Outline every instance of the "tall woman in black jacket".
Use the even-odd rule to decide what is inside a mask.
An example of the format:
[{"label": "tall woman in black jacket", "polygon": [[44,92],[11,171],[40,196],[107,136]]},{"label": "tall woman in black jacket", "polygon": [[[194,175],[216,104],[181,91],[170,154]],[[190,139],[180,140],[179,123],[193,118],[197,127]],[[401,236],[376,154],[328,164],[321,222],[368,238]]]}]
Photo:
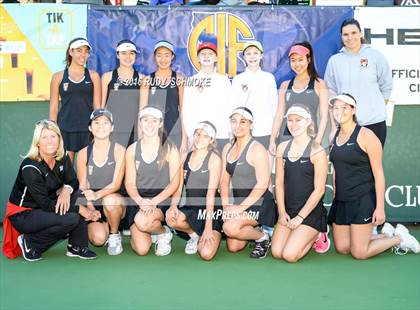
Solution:
[{"label": "tall woman in black jacket", "polygon": [[[31,146],[28,153],[21,164],[9,200],[6,213],[7,219],[11,224],[10,229],[20,234],[17,240],[24,257],[27,261],[36,261],[42,259],[41,254],[50,248],[59,240],[68,238],[67,256],[85,259],[94,259],[97,255],[88,249],[87,223],[84,219],[97,220],[100,214],[75,204],[78,190],[78,181],[69,158],[64,152],[62,136],[56,123],[48,120],[42,120],[36,124]],[[5,239],[11,237],[5,229]],[[3,252],[7,255],[3,246]],[[16,246],[18,255],[19,250]]]}]

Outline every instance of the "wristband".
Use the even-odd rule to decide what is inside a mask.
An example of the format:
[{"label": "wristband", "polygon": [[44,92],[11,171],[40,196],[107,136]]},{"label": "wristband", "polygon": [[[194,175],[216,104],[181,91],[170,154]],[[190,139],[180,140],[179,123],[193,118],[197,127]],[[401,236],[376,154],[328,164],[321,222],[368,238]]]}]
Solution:
[{"label": "wristband", "polygon": [[299,214],[296,215],[301,218],[303,220],[305,219]]},{"label": "wristband", "polygon": [[71,192],[70,190],[70,194],[72,194],[74,190],[73,190],[72,186],[68,185],[69,184],[64,184],[63,188],[64,187],[70,188]]}]

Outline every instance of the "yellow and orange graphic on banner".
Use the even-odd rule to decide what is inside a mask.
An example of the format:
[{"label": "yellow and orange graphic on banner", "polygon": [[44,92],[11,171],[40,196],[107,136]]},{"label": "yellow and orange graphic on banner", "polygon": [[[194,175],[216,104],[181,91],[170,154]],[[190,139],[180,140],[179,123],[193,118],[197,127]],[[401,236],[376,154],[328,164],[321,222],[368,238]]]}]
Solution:
[{"label": "yellow and orange graphic on banner", "polygon": [[12,18],[3,7],[0,7],[1,24],[0,31],[0,39],[2,46],[0,53],[0,93],[1,101],[11,101],[20,100],[24,101],[35,100],[45,100],[49,99],[49,84],[52,73],[46,64],[32,45],[26,38]]}]

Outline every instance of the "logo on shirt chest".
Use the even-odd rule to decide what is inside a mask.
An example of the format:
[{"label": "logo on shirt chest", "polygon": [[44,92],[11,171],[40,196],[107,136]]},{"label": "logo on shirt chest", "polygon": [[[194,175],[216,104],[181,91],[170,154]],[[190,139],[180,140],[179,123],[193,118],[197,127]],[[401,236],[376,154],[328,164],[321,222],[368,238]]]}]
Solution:
[{"label": "logo on shirt chest", "polygon": [[156,92],[156,87],[154,86],[150,88],[151,93],[153,96]]},{"label": "logo on shirt chest", "polygon": [[243,92],[247,92],[248,90],[249,89],[247,84],[241,84],[241,87]]},{"label": "logo on shirt chest", "polygon": [[292,93],[288,92],[286,94],[286,101],[289,101],[290,99],[291,94]]},{"label": "logo on shirt chest", "polygon": [[62,164],[60,167],[59,165],[59,171],[62,172],[63,172],[64,168]]},{"label": "logo on shirt chest", "polygon": [[120,84],[118,83],[114,83],[114,86],[113,87],[116,92],[119,88]]},{"label": "logo on shirt chest", "polygon": [[88,165],[88,174],[91,175],[92,175],[93,171],[93,166],[92,165]]},{"label": "logo on shirt chest", "polygon": [[66,91],[68,90],[69,83],[68,82],[64,82],[66,83],[63,83],[63,90]]},{"label": "logo on shirt chest", "polygon": [[367,58],[364,58],[360,59],[360,65],[362,68],[366,68],[368,65],[368,60]]}]

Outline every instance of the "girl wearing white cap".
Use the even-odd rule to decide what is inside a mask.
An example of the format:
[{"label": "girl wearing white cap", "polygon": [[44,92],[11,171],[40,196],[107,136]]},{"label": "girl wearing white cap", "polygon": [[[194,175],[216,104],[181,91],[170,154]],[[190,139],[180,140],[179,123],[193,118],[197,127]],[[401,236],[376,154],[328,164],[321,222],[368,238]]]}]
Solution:
[{"label": "girl wearing white cap", "polygon": [[[92,111],[100,107],[101,88],[99,75],[95,72],[86,68],[85,66],[91,51],[91,47],[86,39],[82,38],[78,38],[71,40],[66,52],[66,69],[53,74],[51,82],[51,87],[49,117],[50,119],[58,122],[64,141],[64,147],[72,161],[76,152],[88,145],[89,141],[89,134],[88,127]],[[61,100],[61,107],[59,111],[59,103]]]},{"label": "girl wearing white cap", "polygon": [[[243,250],[249,240],[255,241],[255,246],[249,257],[258,259],[265,257],[270,247],[270,235],[256,227],[260,225],[274,226],[277,217],[275,203],[272,193],[268,189],[270,176],[269,169],[269,160],[267,152],[263,145],[254,139],[251,134],[251,128],[253,121],[253,115],[247,107],[239,107],[234,110],[230,116],[231,128],[234,138],[231,143],[227,144],[223,151],[223,167],[220,185],[222,203],[225,214],[223,227],[223,231],[227,236],[227,246],[229,251],[236,252]],[[229,198],[231,189],[233,193],[234,205],[230,204]]]},{"label": "girl wearing white cap", "polygon": [[420,253],[420,244],[413,236],[409,234],[408,229],[402,225],[398,224],[395,230],[390,224],[385,223],[382,234],[371,240],[372,230],[372,225],[378,226],[385,222],[385,179],[382,164],[382,147],[379,139],[370,129],[360,126],[356,121],[356,100],[350,94],[342,94],[331,99],[332,111],[335,121],[339,124],[339,128],[333,140],[330,158],[334,168],[333,175],[334,199],[329,214],[328,220],[333,226],[333,234],[336,251],[342,254],[350,254],[357,259],[367,259],[396,246],[396,253],[411,251],[415,253]]},{"label": "girl wearing white cap", "polygon": [[77,157],[77,173],[79,181],[79,187],[86,201],[82,203],[92,210],[98,210],[101,214],[101,220],[94,222],[90,222],[88,226],[88,233],[90,242],[96,246],[101,246],[107,243],[107,251],[109,255],[118,255],[123,251],[121,235],[118,230],[120,222],[125,214],[125,208],[119,191],[123,180],[125,165],[125,148],[109,139],[113,129],[113,116],[108,110],[100,108],[91,113],[89,130],[92,134],[93,140],[89,145],[81,150]]},{"label": "girl wearing white cap", "polygon": [[177,195],[180,196],[184,185],[186,193],[186,204],[180,208],[175,204],[166,212],[166,222],[172,227],[188,234],[190,238],[186,245],[185,250],[185,254],[194,254],[198,251],[201,257],[205,260],[211,260],[216,254],[221,240],[222,220],[222,210],[216,207],[216,203],[217,191],[220,179],[222,161],[215,148],[216,127],[207,120],[196,125],[194,132],[193,143],[193,151],[188,154],[184,162],[184,179],[180,186]]},{"label": "girl wearing white cap", "polygon": [[152,243],[152,234],[157,242],[155,254],[159,256],[164,256],[169,254],[171,250],[172,233],[167,226],[161,226],[165,219],[165,214],[171,203],[171,198],[178,188],[181,177],[181,166],[179,153],[171,141],[165,138],[163,127],[163,112],[153,107],[146,107],[139,112],[139,128],[143,136],[128,148],[126,154],[126,168],[125,181],[126,189],[134,204],[127,207],[127,220],[130,226],[131,234],[131,246],[138,255],[147,255]]},{"label": "girl wearing white cap", "polygon": [[278,135],[281,142],[291,138],[290,133],[287,128],[286,121],[282,121],[285,113],[293,104],[301,104],[307,107],[310,111],[312,120],[314,121],[316,133],[315,141],[320,144],[323,138],[328,119],[328,89],[326,84],[319,76],[316,70],[312,47],[309,42],[306,41],[294,44],[289,51],[290,68],[297,75],[291,80],[284,81],[280,86],[278,107],[273,125],[270,141],[270,152],[274,155],[276,152],[276,138]]},{"label": "girl wearing white cap", "polygon": [[192,146],[194,127],[197,123],[207,120],[214,124],[217,129],[216,139],[218,151],[221,152],[224,145],[228,142],[230,129],[227,120],[231,112],[235,106],[230,98],[231,90],[231,84],[227,76],[216,72],[217,52],[217,46],[209,40],[199,44],[197,50],[198,59],[200,64],[200,71],[188,79],[190,83],[185,88],[183,103],[183,121],[186,134],[188,138],[188,147]]},{"label": "girl wearing white cap", "polygon": [[260,42],[256,41],[250,41],[244,44],[243,57],[246,63],[246,67],[245,71],[235,76],[232,81],[232,85],[234,97],[235,106],[244,106],[250,109],[254,115],[253,132],[253,137],[268,149],[274,116],[276,112],[278,101],[277,87],[275,79],[272,74],[261,69],[261,65],[263,57],[263,48]]},{"label": "girl wearing white cap", "polygon": [[[126,147],[135,141],[137,131],[135,127],[137,123],[139,108],[138,100],[134,97],[130,96],[131,101],[120,95],[124,90],[139,90],[143,76],[134,67],[138,51],[136,45],[131,40],[122,40],[117,44],[116,51],[116,56],[119,63],[119,67],[111,71],[107,72],[102,75],[102,107],[106,107],[114,115],[114,130],[111,139]],[[113,92],[113,96],[110,98],[110,92]]]},{"label": "girl wearing white cap", "polygon": [[168,137],[180,150],[186,150],[186,141],[183,137],[182,130],[182,123],[180,119],[180,113],[182,109],[182,105],[184,88],[182,81],[182,76],[171,68],[172,63],[175,58],[175,48],[170,42],[163,40],[157,42],[154,48],[154,57],[157,68],[157,70],[145,78],[141,88],[140,105],[140,109],[143,109],[146,105],[158,107],[164,113],[164,128]]},{"label": "girl wearing white cap", "polygon": [[278,146],[276,160],[276,191],[277,205],[280,217],[275,229],[272,240],[272,256],[290,262],[296,262],[308,253],[320,232],[327,232],[327,212],[323,205],[323,199],[327,177],[328,163],[326,154],[321,146],[313,140],[315,136],[314,125],[310,111],[304,105],[294,105],[288,109],[286,116],[287,126],[292,136],[291,140],[283,142]]}]

